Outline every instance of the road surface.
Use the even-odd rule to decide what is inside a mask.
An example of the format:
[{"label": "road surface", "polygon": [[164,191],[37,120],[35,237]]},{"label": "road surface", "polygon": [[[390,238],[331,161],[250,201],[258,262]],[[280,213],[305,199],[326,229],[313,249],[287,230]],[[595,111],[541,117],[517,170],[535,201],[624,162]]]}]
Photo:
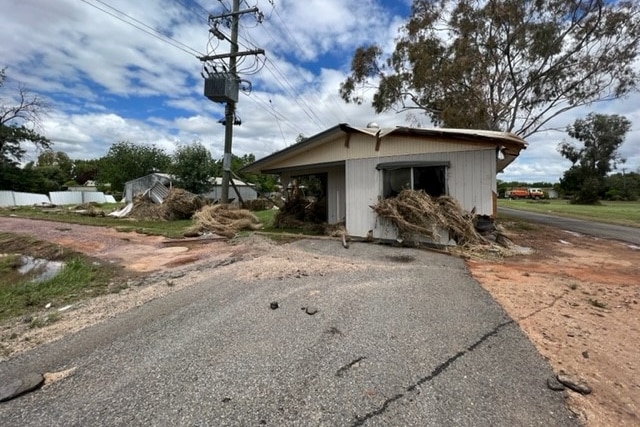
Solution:
[{"label": "road surface", "polygon": [[0,418],[4,427],[73,425],[272,426],[573,426],[577,424],[565,407],[562,393],[551,391],[545,382],[553,372],[511,318],[469,275],[462,260],[432,252],[367,244],[354,244],[346,251],[335,241],[306,241],[289,244],[292,258],[303,252],[315,263],[338,258],[344,267],[309,274],[302,263],[297,274],[258,280],[245,279],[255,261],[248,260],[215,269],[211,278],[73,335],[0,364],[0,383],[30,372],[53,372],[76,368],[72,376],[0,405]]},{"label": "road surface", "polygon": [[548,225],[566,230],[602,238],[618,240],[630,243],[634,245],[640,245],[640,228],[622,226],[569,218],[537,213],[508,208],[498,207],[498,215],[502,214]]}]

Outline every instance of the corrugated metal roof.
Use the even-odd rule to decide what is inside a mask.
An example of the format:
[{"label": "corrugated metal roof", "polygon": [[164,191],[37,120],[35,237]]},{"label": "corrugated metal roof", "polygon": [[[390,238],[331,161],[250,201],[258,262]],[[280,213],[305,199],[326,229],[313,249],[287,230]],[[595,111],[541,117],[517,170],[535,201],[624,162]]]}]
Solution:
[{"label": "corrugated metal roof", "polygon": [[[243,181],[238,179],[232,179],[231,181],[237,186],[246,186],[253,187],[254,185]],[[222,179],[221,177],[217,177],[215,178],[209,180],[209,181],[212,185],[217,186],[221,186],[222,184]]]}]

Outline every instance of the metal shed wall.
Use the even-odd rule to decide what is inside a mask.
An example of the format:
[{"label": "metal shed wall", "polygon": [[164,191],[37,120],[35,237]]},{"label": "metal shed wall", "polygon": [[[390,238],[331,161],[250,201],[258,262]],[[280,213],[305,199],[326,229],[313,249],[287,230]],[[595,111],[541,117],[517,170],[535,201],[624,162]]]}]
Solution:
[{"label": "metal shed wall", "polygon": [[126,203],[132,202],[134,197],[138,195],[143,193],[154,186],[158,182],[164,185],[170,184],[171,180],[168,177],[161,174],[152,174],[145,176],[125,183],[124,196]]},{"label": "metal shed wall", "polygon": [[[245,185],[236,185],[238,191],[236,192],[233,186],[229,185],[229,198],[239,201],[238,192],[242,199],[244,201],[257,199],[257,191],[253,187]],[[215,186],[211,191],[203,194],[204,197],[214,200],[220,200],[222,195],[222,190],[221,186]]]},{"label": "metal shed wall", "polygon": [[376,204],[383,191],[382,186],[383,171],[376,170],[377,164],[385,162],[408,161],[450,161],[450,166],[447,170],[447,193],[458,200],[464,210],[469,211],[475,207],[477,214],[486,215],[493,215],[493,193],[496,188],[496,157],[495,150],[491,148],[478,150],[441,153],[429,153],[405,156],[392,156],[366,159],[348,160],[346,164],[346,184],[347,192],[346,209],[347,229],[352,236],[366,237],[369,230],[373,230],[375,238],[395,238],[394,229],[380,221],[369,206]]}]

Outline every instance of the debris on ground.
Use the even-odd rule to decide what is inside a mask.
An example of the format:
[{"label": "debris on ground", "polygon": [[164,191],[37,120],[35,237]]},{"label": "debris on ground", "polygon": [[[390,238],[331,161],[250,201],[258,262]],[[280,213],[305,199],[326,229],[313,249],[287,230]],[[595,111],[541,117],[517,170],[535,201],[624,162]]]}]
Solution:
[{"label": "debris on ground", "polygon": [[556,377],[559,383],[576,392],[585,395],[591,394],[592,390],[584,381],[576,377],[561,371]]},{"label": "debris on ground", "polygon": [[263,227],[255,215],[249,211],[244,209],[238,209],[225,205],[220,204],[218,205],[209,205],[204,207],[193,215],[194,224],[187,232],[205,233],[210,232],[229,238],[234,237],[237,232],[241,230],[257,230]]},{"label": "debris on ground", "polygon": [[314,198],[296,197],[291,197],[285,201],[283,205],[275,216],[273,224],[275,228],[306,228],[313,223],[316,227],[324,222],[325,211],[325,207],[317,202]]},{"label": "debris on ground", "polygon": [[438,233],[438,227],[447,230],[451,238],[459,245],[476,245],[485,243],[485,241],[475,229],[473,214],[464,211],[456,200],[450,196],[431,197],[422,190],[403,190],[397,197],[380,200],[373,208],[377,215],[388,220],[395,225],[398,230],[400,238],[411,240],[411,237],[417,235],[426,237],[434,241],[439,240]]},{"label": "debris on ground", "polygon": [[70,207],[69,210],[70,212],[82,215],[90,216],[94,217],[99,216],[105,216],[105,212],[99,207],[97,203],[93,202],[88,202],[90,203],[85,203]]},{"label": "debris on ground", "polygon": [[161,204],[154,202],[149,196],[148,192],[134,197],[133,202],[122,209],[107,215],[122,218],[127,217],[140,220],[169,220],[188,219],[192,217],[194,213],[201,209],[206,203],[201,197],[180,188],[171,188]]},{"label": "debris on ground", "polygon": [[273,209],[275,205],[273,201],[269,199],[265,198],[256,198],[258,199],[248,200],[244,201],[243,208],[252,211],[261,211]]},{"label": "debris on ground", "polygon": [[183,189],[177,188],[172,188],[169,192],[168,196],[165,198],[163,204],[165,212],[165,219],[170,220],[189,219],[206,204],[202,197],[198,196]]},{"label": "debris on ground", "polygon": [[165,220],[165,215],[164,206],[160,204],[156,204],[144,195],[134,196],[132,208],[127,217],[140,220]]}]

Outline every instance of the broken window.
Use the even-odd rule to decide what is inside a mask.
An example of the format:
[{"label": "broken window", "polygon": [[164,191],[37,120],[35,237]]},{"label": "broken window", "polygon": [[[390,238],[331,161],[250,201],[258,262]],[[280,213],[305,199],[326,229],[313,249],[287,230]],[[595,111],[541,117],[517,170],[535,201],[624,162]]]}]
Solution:
[{"label": "broken window", "polygon": [[437,163],[430,162],[414,163],[397,162],[377,165],[377,168],[383,171],[383,198],[396,197],[403,189],[424,190],[429,196],[436,197],[447,194],[446,183],[446,169],[449,165],[448,162],[444,163],[441,162]]}]

